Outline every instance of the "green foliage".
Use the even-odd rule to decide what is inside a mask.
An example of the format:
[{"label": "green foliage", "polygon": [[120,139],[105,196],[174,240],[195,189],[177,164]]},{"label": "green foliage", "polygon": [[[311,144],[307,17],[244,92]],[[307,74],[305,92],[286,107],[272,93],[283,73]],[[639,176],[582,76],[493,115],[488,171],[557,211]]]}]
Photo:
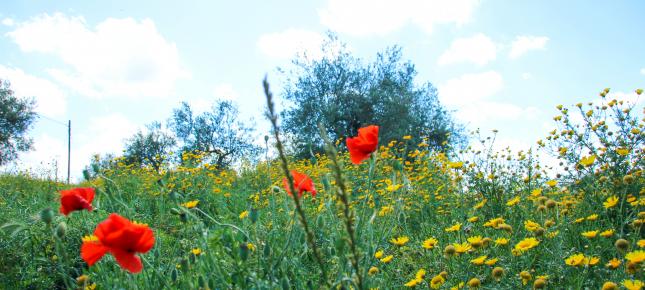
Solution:
[{"label": "green foliage", "polygon": [[409,135],[413,136],[414,144],[419,144],[424,137],[433,149],[446,149],[448,144],[462,142],[461,127],[452,120],[449,113],[439,103],[435,87],[430,83],[418,84],[414,82],[417,72],[413,64],[403,60],[400,47],[392,47],[378,54],[373,63],[366,63],[361,59],[352,55],[335,36],[330,35],[322,47],[323,57],[319,59],[309,58],[305,55],[293,60],[294,69],[288,72],[283,95],[291,104],[290,109],[283,113],[284,127],[291,136],[298,156],[309,156],[310,146],[313,152],[322,152],[322,141],[317,130],[317,124],[322,123],[330,137],[334,140],[356,135],[358,128],[372,124],[379,125],[381,129],[380,140],[384,143]]},{"label": "green foliage", "polygon": [[178,139],[181,143],[181,152],[196,152],[208,154],[207,161],[219,168],[228,168],[234,161],[244,158],[252,158],[257,155],[259,149],[253,142],[252,136],[253,128],[239,120],[239,112],[237,107],[232,101],[218,100],[213,105],[211,111],[207,111],[198,115],[194,114],[189,104],[183,102],[179,108],[175,109],[169,125]]},{"label": "green foliage", "polygon": [[147,126],[147,132],[139,131],[126,142],[124,155],[126,162],[138,164],[144,166],[151,166],[155,171],[159,172],[165,159],[166,159],[173,148],[176,144],[175,138],[168,132],[164,131],[160,122],[155,122]]},{"label": "green foliage", "polygon": [[22,151],[29,151],[32,147],[32,140],[27,136],[27,132],[31,126],[36,117],[34,110],[35,102],[33,99],[23,99],[16,97],[10,87],[9,82],[0,80],[0,165],[5,164],[17,158],[17,154]]}]

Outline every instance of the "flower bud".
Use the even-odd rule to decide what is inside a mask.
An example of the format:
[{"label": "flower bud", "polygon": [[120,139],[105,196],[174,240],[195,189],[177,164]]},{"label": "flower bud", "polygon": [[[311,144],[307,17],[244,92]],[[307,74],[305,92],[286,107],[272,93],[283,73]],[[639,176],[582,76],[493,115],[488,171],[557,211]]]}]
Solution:
[{"label": "flower bud", "polygon": [[617,240],[616,240],[615,244],[614,244],[616,248],[620,251],[627,251],[629,248],[629,243],[627,240],[623,239],[619,239]]},{"label": "flower bud", "polygon": [[59,223],[55,230],[56,237],[57,237],[60,239],[64,238],[65,235],[67,230],[67,226],[65,222],[60,222],[62,223]]},{"label": "flower bud", "polygon": [[534,281],[534,288],[537,289],[543,289],[546,285],[546,280],[542,279],[543,278],[539,278]]},{"label": "flower bud", "polygon": [[473,278],[469,280],[467,284],[469,287],[470,288],[477,288],[481,286],[481,281],[477,278]]},{"label": "flower bud", "polygon": [[495,267],[492,271],[492,275],[498,282],[504,274],[505,272],[503,268],[499,267]]},{"label": "flower bud", "polygon": [[40,218],[44,223],[49,224],[52,222],[54,215],[54,213],[52,209],[50,208],[44,208],[40,213]]}]

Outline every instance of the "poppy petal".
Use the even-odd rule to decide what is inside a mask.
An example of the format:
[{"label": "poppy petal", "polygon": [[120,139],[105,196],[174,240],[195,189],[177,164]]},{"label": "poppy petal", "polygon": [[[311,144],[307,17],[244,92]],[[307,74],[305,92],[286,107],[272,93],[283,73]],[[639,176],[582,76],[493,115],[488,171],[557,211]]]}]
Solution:
[{"label": "poppy petal", "polygon": [[105,255],[108,250],[106,247],[99,243],[95,242],[84,242],[81,247],[81,257],[90,267],[99,260]]},{"label": "poppy petal", "polygon": [[149,251],[154,245],[155,241],[154,236],[154,234],[152,230],[146,226],[140,226],[142,232],[137,243],[134,248],[135,251],[141,253],[145,253]]},{"label": "poppy petal", "polygon": [[112,249],[111,252],[120,266],[125,269],[133,273],[139,273],[143,268],[143,266],[140,258],[133,253],[129,252],[119,249]]}]

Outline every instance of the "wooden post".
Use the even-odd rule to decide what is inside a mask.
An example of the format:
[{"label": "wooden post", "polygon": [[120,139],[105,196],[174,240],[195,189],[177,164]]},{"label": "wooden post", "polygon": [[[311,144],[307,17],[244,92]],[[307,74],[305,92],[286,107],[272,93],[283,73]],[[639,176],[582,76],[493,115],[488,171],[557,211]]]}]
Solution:
[{"label": "wooden post", "polygon": [[68,151],[67,170],[67,182],[69,185],[70,181],[70,172],[71,154],[71,120],[68,120]]}]

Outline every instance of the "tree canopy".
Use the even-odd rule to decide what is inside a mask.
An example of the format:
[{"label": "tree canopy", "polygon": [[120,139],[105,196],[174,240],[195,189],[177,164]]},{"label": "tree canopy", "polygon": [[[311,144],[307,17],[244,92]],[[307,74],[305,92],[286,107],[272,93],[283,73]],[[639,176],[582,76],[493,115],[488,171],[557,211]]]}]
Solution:
[{"label": "tree canopy", "polygon": [[253,128],[238,119],[239,113],[237,106],[232,101],[217,100],[213,105],[210,111],[195,115],[189,104],[183,102],[180,107],[173,111],[173,116],[169,122],[170,127],[181,144],[181,152],[199,152],[207,154],[210,162],[220,168],[229,167],[233,162],[242,158],[247,158],[257,155],[259,148],[253,142]]},{"label": "tree canopy", "polygon": [[320,151],[322,142],[318,132],[317,123],[322,123],[330,137],[337,139],[356,135],[358,128],[375,123],[381,127],[380,139],[382,144],[407,135],[412,137],[414,145],[424,141],[432,148],[440,150],[446,149],[449,144],[458,142],[462,139],[461,126],[453,121],[450,115],[439,102],[436,88],[429,82],[418,84],[415,80],[417,73],[414,65],[408,61],[403,61],[401,49],[395,46],[378,53],[375,60],[369,64],[352,54],[332,34],[322,46],[323,57],[318,59],[302,55],[293,60],[294,68],[286,73],[287,79],[283,95],[292,106],[283,113],[284,127],[292,139],[298,155],[302,157],[308,155],[310,151]]},{"label": "tree canopy", "polygon": [[18,98],[10,88],[9,82],[0,79],[0,165],[3,165],[17,158],[18,153],[32,149],[33,140],[27,136],[27,132],[31,127],[36,117],[34,110],[35,102],[32,98]]}]

